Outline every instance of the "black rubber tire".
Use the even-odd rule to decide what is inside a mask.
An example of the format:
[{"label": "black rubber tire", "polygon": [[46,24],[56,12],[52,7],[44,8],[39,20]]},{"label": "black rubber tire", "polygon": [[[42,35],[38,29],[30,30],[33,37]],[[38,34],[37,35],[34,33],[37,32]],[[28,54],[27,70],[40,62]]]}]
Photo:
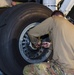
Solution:
[{"label": "black rubber tire", "polygon": [[28,3],[22,3],[24,4],[19,4],[15,6],[11,7],[9,7],[6,11],[5,9],[5,13],[4,11],[0,16],[0,28],[6,25],[5,24],[5,23],[8,19],[9,17],[10,19],[11,14],[12,16],[14,12],[15,14],[16,10],[22,9],[21,8],[25,6],[23,5],[28,6],[26,4]]},{"label": "black rubber tire", "polygon": [[[37,22],[42,21],[47,18],[50,17],[50,16],[52,12],[51,10],[50,10],[46,7],[40,4],[34,3],[27,3],[25,4],[21,4],[23,5],[16,7],[14,7],[12,8],[16,10],[14,10],[9,14],[12,14],[8,16],[1,21],[0,20],[0,24],[4,23],[2,24],[5,25],[0,28],[0,36],[1,34],[0,39],[0,59],[1,61],[0,66],[2,70],[3,71],[8,75],[23,75],[22,72],[23,74],[23,69],[24,67],[27,63],[22,57],[20,54],[18,44],[19,38],[21,33],[26,26],[33,22]],[[9,9],[8,13],[10,11]],[[4,17],[7,15],[3,14],[5,15]]]}]

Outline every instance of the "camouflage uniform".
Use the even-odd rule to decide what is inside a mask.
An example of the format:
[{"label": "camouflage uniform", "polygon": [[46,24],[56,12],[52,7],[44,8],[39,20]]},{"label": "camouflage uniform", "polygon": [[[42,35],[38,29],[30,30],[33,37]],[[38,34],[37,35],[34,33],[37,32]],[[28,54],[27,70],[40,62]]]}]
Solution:
[{"label": "camouflage uniform", "polygon": [[[62,68],[67,74],[64,73],[64,74],[57,73],[60,72],[61,72],[61,71],[58,66],[58,65],[54,63],[54,65],[56,70],[54,70],[54,68],[52,68],[52,64],[51,67],[51,69],[53,69],[53,71],[56,72],[54,71],[58,72],[55,74],[58,75],[74,75],[74,59],[73,61],[74,57],[74,25],[68,21],[68,20],[61,16],[54,16],[50,17],[45,20],[41,23],[28,31],[28,34],[32,44],[36,46],[40,41],[41,40],[37,38],[46,34],[49,34],[49,38],[52,42],[53,46],[53,59],[58,61],[62,67]],[[39,72],[41,69],[40,67],[40,69]],[[48,74],[51,75],[53,74]],[[50,72],[49,70],[48,72]],[[34,69],[35,71],[35,68]],[[46,68],[45,69],[46,71]]]},{"label": "camouflage uniform", "polygon": [[24,66],[23,74],[26,75],[65,75],[65,74],[61,68],[58,64],[53,62],[54,63],[49,64],[51,63],[43,62],[45,63],[41,63],[28,65],[25,67]]},{"label": "camouflage uniform", "polygon": [[52,60],[50,64],[50,62],[46,62],[35,64],[27,65],[25,68],[24,66],[23,75],[74,75],[74,71],[73,73],[66,73],[64,72],[62,66],[61,68],[60,63],[59,65],[56,61]]}]

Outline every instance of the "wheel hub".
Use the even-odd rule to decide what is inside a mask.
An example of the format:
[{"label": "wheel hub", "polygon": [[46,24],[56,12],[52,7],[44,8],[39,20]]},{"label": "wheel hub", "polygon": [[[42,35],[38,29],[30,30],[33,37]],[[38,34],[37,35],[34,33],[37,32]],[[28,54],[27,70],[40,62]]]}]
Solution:
[{"label": "wheel hub", "polygon": [[37,23],[33,23],[27,26],[23,31],[20,36],[19,43],[19,50],[21,55],[24,59],[25,60],[30,63],[36,63],[41,62],[47,59],[49,56],[51,52],[48,48],[47,50],[41,47],[42,48],[37,49],[33,48],[29,39],[27,32],[29,29],[37,25],[38,24],[40,23],[35,22]]}]

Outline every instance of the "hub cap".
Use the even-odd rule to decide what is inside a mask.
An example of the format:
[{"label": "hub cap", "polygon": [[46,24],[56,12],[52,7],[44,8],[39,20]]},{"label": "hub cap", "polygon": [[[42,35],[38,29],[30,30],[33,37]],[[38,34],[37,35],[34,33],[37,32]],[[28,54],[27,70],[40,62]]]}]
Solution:
[{"label": "hub cap", "polygon": [[29,63],[38,63],[44,61],[50,56],[51,52],[51,50],[43,48],[42,47],[38,49],[34,49],[31,44],[30,40],[27,33],[29,29],[39,24],[40,23],[34,22],[36,23],[33,23],[27,26],[22,32],[19,39],[19,49],[20,53],[24,60],[28,62]]}]

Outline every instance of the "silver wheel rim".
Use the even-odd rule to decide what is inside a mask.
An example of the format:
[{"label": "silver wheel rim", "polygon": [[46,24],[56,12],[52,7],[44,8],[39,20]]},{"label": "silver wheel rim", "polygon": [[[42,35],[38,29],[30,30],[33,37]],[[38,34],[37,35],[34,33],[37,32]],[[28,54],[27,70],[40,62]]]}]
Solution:
[{"label": "silver wheel rim", "polygon": [[30,41],[27,33],[29,29],[39,24],[40,23],[37,22],[33,23],[27,26],[22,32],[19,39],[19,49],[20,53],[24,60],[28,62],[29,63],[37,63],[45,61],[50,55],[51,54],[51,50],[47,49],[46,51],[44,48],[40,48],[39,50],[34,50],[31,45],[31,42]]}]

